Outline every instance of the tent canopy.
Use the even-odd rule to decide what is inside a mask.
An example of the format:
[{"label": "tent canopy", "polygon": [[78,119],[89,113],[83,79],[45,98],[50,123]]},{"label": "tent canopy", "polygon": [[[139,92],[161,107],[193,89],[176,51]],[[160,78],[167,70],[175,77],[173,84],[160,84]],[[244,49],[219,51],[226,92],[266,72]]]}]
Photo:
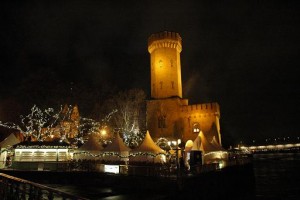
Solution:
[{"label": "tent canopy", "polygon": [[191,150],[198,151],[203,151],[202,143],[200,135],[200,133],[196,138],[193,143],[193,145],[191,149]]},{"label": "tent canopy", "polygon": [[225,151],[225,149],[221,146],[220,145],[217,141],[216,137],[214,136],[211,142],[211,143],[214,147],[215,148],[219,151]]},{"label": "tent canopy", "polygon": [[159,153],[164,153],[166,152],[157,145],[155,143],[150,135],[149,131],[147,131],[144,139],[140,146],[139,146],[131,151],[132,152],[149,152],[158,154]]},{"label": "tent canopy", "polygon": [[105,152],[124,152],[128,151],[127,152],[131,150],[130,148],[125,145],[123,141],[119,135],[120,134],[116,134],[116,135],[111,144],[110,144],[102,150]]},{"label": "tent canopy", "polygon": [[200,131],[199,135],[197,137],[194,141],[194,143],[192,149],[193,150],[200,150],[206,153],[214,151],[222,151],[223,149],[218,143],[216,140],[213,140],[212,143],[208,141],[203,132],[204,131]]},{"label": "tent canopy", "polygon": [[191,151],[194,145],[193,141],[192,140],[188,140],[185,145],[185,149],[184,149],[186,152]]},{"label": "tent canopy", "polygon": [[14,133],[11,133],[10,135],[3,140],[0,144],[0,148],[7,148],[7,146],[12,146],[21,142],[19,139],[18,140]]},{"label": "tent canopy", "polygon": [[100,151],[104,149],[97,140],[97,137],[93,135],[90,135],[88,141],[85,143],[79,148],[77,149],[80,151]]}]

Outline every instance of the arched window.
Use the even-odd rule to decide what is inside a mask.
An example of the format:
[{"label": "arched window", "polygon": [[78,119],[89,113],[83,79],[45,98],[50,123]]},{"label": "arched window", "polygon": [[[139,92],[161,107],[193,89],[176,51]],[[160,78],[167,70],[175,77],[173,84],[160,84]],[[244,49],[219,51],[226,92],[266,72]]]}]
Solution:
[{"label": "arched window", "polygon": [[163,86],[163,82],[161,81],[160,81],[160,88],[161,90]]},{"label": "arched window", "polygon": [[200,124],[197,122],[193,124],[193,131],[192,129],[193,133],[199,134],[198,133],[200,132]]}]

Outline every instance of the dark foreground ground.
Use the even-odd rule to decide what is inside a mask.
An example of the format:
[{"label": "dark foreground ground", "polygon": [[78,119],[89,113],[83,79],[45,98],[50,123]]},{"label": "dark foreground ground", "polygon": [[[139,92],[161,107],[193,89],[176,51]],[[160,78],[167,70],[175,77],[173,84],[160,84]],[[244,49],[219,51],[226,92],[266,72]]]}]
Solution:
[{"label": "dark foreground ground", "polygon": [[64,172],[42,171],[1,171],[4,173],[21,178],[60,189],[73,194],[91,199],[202,199],[206,200],[213,199],[255,199],[255,182],[252,163],[248,164],[235,166],[196,175],[191,175],[184,173],[178,177],[174,176],[170,177],[153,177],[103,174],[95,172]]}]

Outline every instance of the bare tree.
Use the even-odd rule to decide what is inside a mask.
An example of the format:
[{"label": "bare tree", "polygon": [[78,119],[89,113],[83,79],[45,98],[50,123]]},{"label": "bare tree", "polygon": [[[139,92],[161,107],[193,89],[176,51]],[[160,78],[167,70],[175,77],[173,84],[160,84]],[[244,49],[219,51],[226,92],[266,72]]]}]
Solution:
[{"label": "bare tree", "polygon": [[[54,113],[54,109],[52,108],[45,109],[44,111],[39,108],[35,105],[31,108],[31,112],[28,115],[24,116],[20,115],[21,121],[20,125],[18,125],[14,123],[8,122],[4,123],[0,122],[0,125],[5,127],[8,128],[16,129],[23,133],[25,137],[34,137],[36,140],[41,141],[46,137],[47,131],[46,132],[42,132],[43,127],[53,119],[57,119],[58,115]],[[47,126],[49,126],[49,127],[53,124]]]},{"label": "bare tree", "polygon": [[145,103],[146,95],[144,91],[140,89],[129,89],[131,90],[122,91],[115,95],[111,98],[106,101],[104,106],[108,110],[118,110],[112,117],[112,126],[121,133],[125,143],[129,146],[133,147],[138,145],[138,143],[142,140],[143,136],[142,132],[144,131],[145,127]]}]

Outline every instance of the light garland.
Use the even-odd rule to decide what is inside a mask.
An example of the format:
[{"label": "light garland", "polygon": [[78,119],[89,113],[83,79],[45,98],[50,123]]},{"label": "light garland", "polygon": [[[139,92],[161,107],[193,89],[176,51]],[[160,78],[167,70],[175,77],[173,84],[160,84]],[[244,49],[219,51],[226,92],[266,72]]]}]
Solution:
[{"label": "light garland", "polygon": [[0,152],[1,155],[3,152],[9,152],[8,149],[2,149]]},{"label": "light garland", "polygon": [[85,155],[87,154],[92,157],[99,157],[112,156],[116,156],[120,158],[127,158],[139,156],[146,156],[155,157],[161,155],[167,155],[164,153],[158,153],[142,152],[131,153],[127,156],[122,155],[121,156],[119,152],[105,152],[97,154],[93,154],[87,151],[83,151],[79,152],[74,152],[73,155],[81,154],[85,154]]},{"label": "light garland", "polygon": [[[29,114],[24,116],[20,115],[21,120],[20,125],[10,122],[4,122],[0,121],[0,126],[10,129],[15,129],[19,131],[26,137],[30,136],[39,141],[45,141],[49,137],[53,136],[53,132],[59,131],[59,135],[60,139],[65,139],[66,135],[65,134],[69,127],[62,125],[58,125],[59,120],[62,122],[71,120],[71,115],[73,110],[71,105],[67,106],[64,108],[61,106],[59,111],[55,113],[53,108],[48,108],[43,111],[35,105],[31,109]],[[76,126],[80,134],[83,135],[87,132],[90,133],[98,133],[100,128],[107,128],[107,124],[111,118],[113,114],[117,112],[117,110],[114,110],[108,114],[105,118],[101,120],[101,123],[94,120],[93,119],[83,118],[80,119],[80,124]],[[78,133],[75,137],[75,140],[80,140]]]},{"label": "light garland", "polygon": [[57,145],[57,146],[41,145],[17,145],[15,149],[69,149],[72,147],[68,146],[63,146]]},{"label": "light garland", "polygon": [[[30,136],[34,136],[37,140],[42,141],[52,133],[51,129],[57,121],[60,115],[61,111],[58,113],[54,114],[54,109],[52,108],[48,108],[43,111],[35,105],[31,108],[31,112],[27,115],[26,116],[20,115],[21,120],[21,124],[19,125],[16,124],[11,122],[6,122],[4,123],[0,121],[0,126],[2,126],[11,129],[15,129],[21,132],[25,137]],[[45,132],[42,132],[42,130],[47,123],[51,123],[46,127]]]},{"label": "light garland", "polygon": [[[4,123],[0,121],[0,126],[2,126],[11,129],[15,129],[21,132],[25,137],[32,137],[35,141],[35,139],[42,142],[49,138],[51,138],[59,136],[60,140],[66,139],[67,133],[66,133],[70,126],[64,126],[63,124],[57,125],[60,122],[69,121],[71,117],[73,110],[71,105],[65,107],[61,106],[59,111],[55,112],[53,108],[49,108],[42,110],[35,105],[31,109],[29,114],[24,116],[20,115],[21,121],[20,125],[9,122]],[[115,109],[108,114],[99,122],[92,119],[86,118],[81,118],[76,126],[78,132],[75,136],[74,140],[84,142],[84,137],[90,134],[97,134],[102,143],[109,143],[109,139],[106,138],[99,133],[100,130],[108,129],[107,125],[112,118],[114,114],[119,110]],[[129,130],[122,128],[118,129],[122,134],[124,142],[127,146],[134,147],[138,146],[142,141],[145,135],[141,132],[137,131],[136,123],[132,123]],[[55,136],[55,135],[56,132],[60,134]]]}]

